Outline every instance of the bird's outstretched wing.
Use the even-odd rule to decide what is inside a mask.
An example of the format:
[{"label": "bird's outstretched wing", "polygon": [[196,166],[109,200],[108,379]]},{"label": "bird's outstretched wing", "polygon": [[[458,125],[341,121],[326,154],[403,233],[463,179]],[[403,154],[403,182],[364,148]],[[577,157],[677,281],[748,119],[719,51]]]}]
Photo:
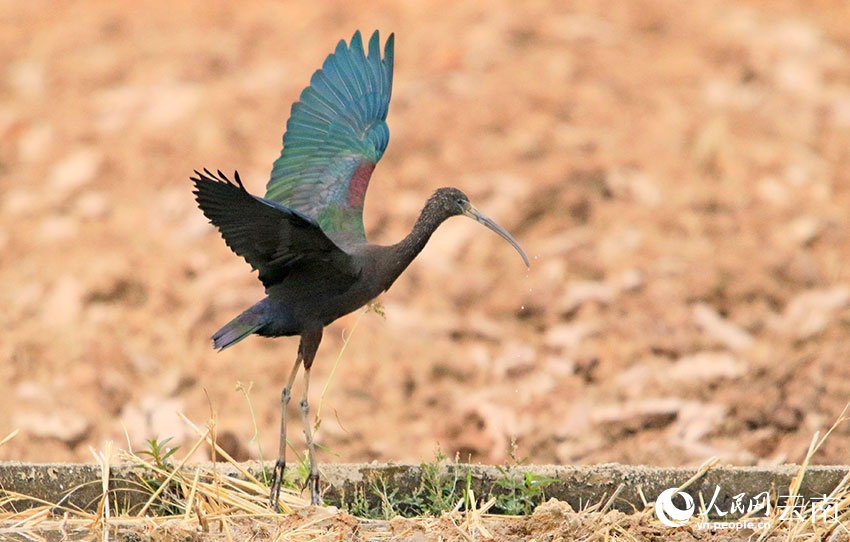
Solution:
[{"label": "bird's outstretched wing", "polygon": [[359,273],[349,256],[329,239],[314,220],[297,211],[252,195],[246,191],[237,172],[233,183],[219,171],[217,176],[205,169],[203,173],[195,171],[196,177],[192,177],[195,187],[196,200],[203,213],[220,231],[227,245],[259,272],[259,278],[267,290],[279,285],[288,278],[297,279],[299,288],[304,292],[338,293],[348,288],[357,278]]},{"label": "bird's outstretched wing", "polygon": [[298,102],[293,104],[283,139],[283,150],[273,167],[265,198],[286,207],[298,210],[316,221],[332,240],[344,247],[365,241],[362,214],[365,195],[373,169],[385,151],[390,136],[386,121],[392,86],[394,45],[394,35],[388,37],[381,59],[379,32],[375,31],[369,40],[368,51],[364,51],[361,34],[357,30],[348,45],[342,40],[320,69],[313,74],[310,85],[301,94]]}]

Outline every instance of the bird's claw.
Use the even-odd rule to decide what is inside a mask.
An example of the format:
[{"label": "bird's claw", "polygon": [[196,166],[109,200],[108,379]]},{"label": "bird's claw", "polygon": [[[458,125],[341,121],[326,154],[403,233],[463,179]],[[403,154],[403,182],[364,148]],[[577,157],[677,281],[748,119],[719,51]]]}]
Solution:
[{"label": "bird's claw", "polygon": [[272,482],[270,488],[269,502],[271,509],[277,513],[280,513],[279,497],[285,469],[285,460],[278,459],[275,464],[272,476]]},{"label": "bird's claw", "polygon": [[318,473],[315,474],[311,473],[306,480],[306,484],[310,484],[311,500],[311,505],[319,506],[323,505],[323,501],[319,485],[319,477]]},{"label": "bird's claw", "polygon": [[302,492],[308,488],[309,485],[311,500],[311,505],[315,505],[319,506],[323,505],[323,501],[319,484],[319,477],[318,473],[314,474],[310,473],[304,481],[300,488]]}]

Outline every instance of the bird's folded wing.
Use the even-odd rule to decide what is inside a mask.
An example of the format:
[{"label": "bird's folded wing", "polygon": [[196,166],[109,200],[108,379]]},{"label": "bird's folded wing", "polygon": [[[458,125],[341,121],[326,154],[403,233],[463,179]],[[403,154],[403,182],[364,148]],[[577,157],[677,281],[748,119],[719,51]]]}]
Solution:
[{"label": "bird's folded wing", "polygon": [[288,278],[297,276],[307,290],[311,283],[320,284],[327,282],[329,289],[342,291],[356,280],[358,273],[350,256],[334,244],[324,233],[315,221],[299,212],[251,195],[244,189],[237,173],[235,185],[219,171],[217,176],[205,170],[193,178],[197,203],[205,215],[220,231],[227,245],[259,272],[259,278],[267,290]]},{"label": "bird's folded wing", "polygon": [[357,31],[348,45],[343,39],[312,78],[310,86],[303,91],[298,102],[293,105],[283,138],[283,151],[273,167],[265,198],[301,212],[314,219],[331,238],[342,246],[365,241],[362,217],[365,194],[372,171],[382,156],[390,138],[386,121],[392,86],[394,39],[393,34],[388,38],[381,58],[379,33],[375,31],[368,43],[368,51],[364,51],[361,33]]}]

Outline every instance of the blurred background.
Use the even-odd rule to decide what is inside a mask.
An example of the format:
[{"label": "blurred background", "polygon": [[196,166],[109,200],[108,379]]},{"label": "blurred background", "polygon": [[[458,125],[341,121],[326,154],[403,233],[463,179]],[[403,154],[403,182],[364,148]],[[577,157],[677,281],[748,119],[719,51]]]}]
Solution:
[{"label": "blurred background", "polygon": [[[212,351],[209,335],[264,294],[246,262],[232,254],[195,206],[188,178],[196,168],[238,170],[250,191],[262,195],[292,103],[338,41],[358,30],[397,33],[390,146],[372,178],[365,211],[367,234],[372,242],[395,243],[409,230],[426,198],[439,186],[457,185],[480,209],[516,235],[533,261],[529,271],[509,245],[469,220],[449,220],[416,261],[381,300],[386,316],[357,312],[328,327],[312,374],[311,404],[320,405],[322,461],[430,461],[437,450],[463,460],[502,463],[514,456],[535,463],[587,464],[613,461],[664,466],[697,465],[714,455],[736,465],[800,462],[815,432],[832,427],[850,398],[850,8],[843,0],[713,1],[683,4],[675,0],[513,1],[215,2],[178,0],[49,2],[1,0],[0,13],[0,437],[21,430],[0,448],[0,459],[88,461],[106,439],[137,447],[154,436],[185,447],[196,438],[177,412],[202,425],[215,415],[219,441],[239,459],[272,455],[277,445],[279,394],[296,354],[297,338],[248,340],[221,354]],[[850,426],[840,424],[814,459],[820,463],[848,463]],[[303,448],[297,415],[292,442]],[[330,378],[346,337],[351,339]]]}]

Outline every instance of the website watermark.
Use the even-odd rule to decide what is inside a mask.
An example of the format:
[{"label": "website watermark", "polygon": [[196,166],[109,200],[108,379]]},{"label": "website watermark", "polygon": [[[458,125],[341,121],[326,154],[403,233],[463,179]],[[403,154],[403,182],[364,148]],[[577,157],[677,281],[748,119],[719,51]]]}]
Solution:
[{"label": "website watermark", "polygon": [[[663,491],[656,500],[655,513],[660,522],[669,527],[679,527],[690,524],[699,530],[756,530],[765,529],[779,522],[796,522],[809,521],[813,524],[834,525],[839,524],[840,508],[840,499],[825,494],[805,499],[798,495],[784,495],[772,496],[769,491],[763,491],[755,495],[740,493],[727,497],[718,484],[706,505],[701,505],[699,512],[694,497],[686,491],[673,488]],[[700,492],[698,496],[700,503],[705,503],[704,495]],[[692,520],[696,514],[697,522]]]}]

